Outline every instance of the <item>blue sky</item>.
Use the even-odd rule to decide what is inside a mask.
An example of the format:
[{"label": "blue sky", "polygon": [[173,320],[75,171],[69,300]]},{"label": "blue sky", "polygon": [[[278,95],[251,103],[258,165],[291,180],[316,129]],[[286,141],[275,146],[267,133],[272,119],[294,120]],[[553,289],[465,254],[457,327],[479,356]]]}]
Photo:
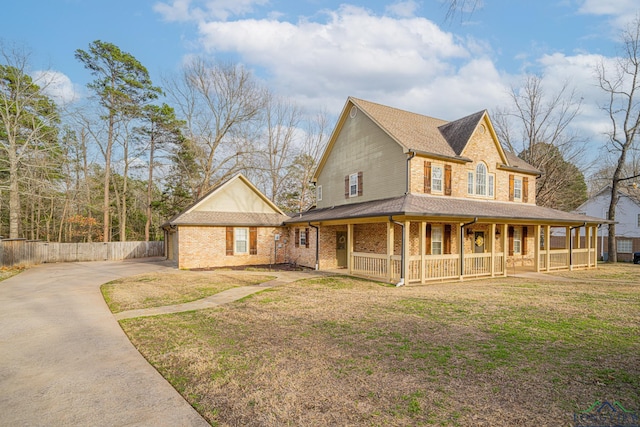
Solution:
[{"label": "blue sky", "polygon": [[292,98],[306,108],[338,113],[349,95],[449,120],[481,110],[507,106],[507,89],[519,82],[525,72],[543,72],[547,89],[551,91],[568,79],[584,99],[582,113],[575,123],[579,131],[595,141],[601,140],[608,123],[598,107],[601,95],[595,85],[593,66],[600,60],[613,61],[618,32],[640,9],[639,0],[479,0],[474,11],[446,20],[447,7],[439,0],[378,1],[262,0],[21,0],[4,4],[0,40],[25,44],[33,54],[31,64],[34,71],[48,70],[58,76],[57,96],[67,99],[86,97],[85,85],[92,77],[73,56],[76,49],[85,49],[96,39],[111,42],[138,58],[149,70],[155,83],[159,85],[161,76],[177,72],[183,62],[193,55],[237,61],[251,69],[276,93]]}]

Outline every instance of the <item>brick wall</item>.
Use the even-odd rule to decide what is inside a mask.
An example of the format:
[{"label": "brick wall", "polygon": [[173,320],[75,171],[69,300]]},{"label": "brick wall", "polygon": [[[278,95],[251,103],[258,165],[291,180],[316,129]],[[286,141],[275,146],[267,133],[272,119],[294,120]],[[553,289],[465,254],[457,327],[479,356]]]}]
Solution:
[{"label": "brick wall", "polygon": [[[495,175],[495,197],[491,200],[502,201],[509,201],[509,176],[512,172],[497,169],[497,164],[503,164],[489,131],[482,134],[478,132],[474,133],[465,149],[464,155],[471,158],[474,162],[462,164],[430,159],[418,156],[414,157],[410,163],[410,189],[413,194],[424,194],[424,161],[430,161],[434,165],[450,165],[452,169],[452,197],[478,198],[486,200],[486,197],[468,195],[467,180],[468,172],[474,172],[478,162],[483,161],[487,167],[487,173]],[[528,176],[528,204],[535,204],[536,181],[534,176],[514,174],[519,178]]]},{"label": "brick wall", "polygon": [[[283,227],[257,227],[257,255],[244,254],[226,255],[226,227],[198,226],[179,226],[178,253],[178,267],[186,269],[195,268],[226,267],[248,265],[261,265],[275,263],[274,255],[277,246],[274,242],[274,234],[279,233],[283,236],[287,236],[287,229]],[[281,242],[281,246],[277,250],[277,263],[284,263],[286,258],[285,244]]]}]

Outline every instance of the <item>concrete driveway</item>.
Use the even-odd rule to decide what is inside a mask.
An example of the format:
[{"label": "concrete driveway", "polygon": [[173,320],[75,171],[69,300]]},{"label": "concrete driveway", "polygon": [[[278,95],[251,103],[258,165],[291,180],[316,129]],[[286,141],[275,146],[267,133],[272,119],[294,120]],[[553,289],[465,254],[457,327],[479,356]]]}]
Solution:
[{"label": "concrete driveway", "polygon": [[170,268],[158,259],[117,262],[98,262],[47,264],[35,267],[0,283],[0,426],[204,426],[209,425],[133,347],[106,306],[99,289],[101,284],[126,276]]}]

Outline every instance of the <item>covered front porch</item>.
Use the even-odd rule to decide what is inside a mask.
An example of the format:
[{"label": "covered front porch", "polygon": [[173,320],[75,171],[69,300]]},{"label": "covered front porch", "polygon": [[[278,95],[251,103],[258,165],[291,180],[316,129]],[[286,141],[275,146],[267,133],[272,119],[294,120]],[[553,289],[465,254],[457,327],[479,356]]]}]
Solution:
[{"label": "covered front porch", "polygon": [[[320,268],[346,267],[347,274],[375,279],[399,285],[505,276],[525,271],[546,272],[558,270],[597,268],[597,254],[596,247],[597,225],[584,224],[579,226],[546,224],[502,223],[470,219],[464,223],[459,220],[432,218],[388,217],[320,226],[320,235],[323,240],[335,238],[335,245],[321,245]],[[580,238],[580,228],[585,228],[585,236]]]}]

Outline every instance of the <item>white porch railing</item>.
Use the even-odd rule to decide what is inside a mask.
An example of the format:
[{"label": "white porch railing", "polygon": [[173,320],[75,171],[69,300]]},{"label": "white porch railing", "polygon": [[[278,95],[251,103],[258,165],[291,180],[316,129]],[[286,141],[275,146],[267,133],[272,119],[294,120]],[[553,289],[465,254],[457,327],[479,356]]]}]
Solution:
[{"label": "white porch railing", "polygon": [[[438,255],[410,256],[408,262],[408,274],[405,280],[409,283],[419,283],[438,280],[448,280],[460,278],[460,258],[458,254],[452,255]],[[400,255],[392,255],[355,252],[351,254],[351,274],[387,281],[398,282],[402,274],[402,260]],[[504,264],[505,253],[499,252],[493,254],[489,253],[469,254],[464,254],[464,266],[463,277],[503,276],[504,272]],[[574,249],[572,258],[574,268],[588,268],[595,265],[596,250],[592,249]],[[549,270],[569,269],[569,250],[565,249],[549,250]],[[539,267],[541,271],[546,271],[547,250],[541,250],[539,254]],[[493,272],[491,269],[493,262]]]},{"label": "white porch railing", "polygon": [[477,253],[472,254],[464,254],[464,276],[482,276],[491,274],[491,253]]},{"label": "white porch railing", "polygon": [[574,249],[572,252],[572,266],[575,268],[581,268],[588,267],[589,261],[589,249]]},{"label": "white porch railing", "polygon": [[387,270],[389,261],[389,257],[385,254],[378,254],[354,252],[351,256],[351,270],[352,274],[382,279],[387,280]]},{"label": "white porch railing", "polygon": [[425,274],[424,276],[425,280],[434,280],[451,279],[459,277],[460,273],[459,260],[459,255],[433,255],[431,256],[426,256],[424,261],[425,269]]}]

